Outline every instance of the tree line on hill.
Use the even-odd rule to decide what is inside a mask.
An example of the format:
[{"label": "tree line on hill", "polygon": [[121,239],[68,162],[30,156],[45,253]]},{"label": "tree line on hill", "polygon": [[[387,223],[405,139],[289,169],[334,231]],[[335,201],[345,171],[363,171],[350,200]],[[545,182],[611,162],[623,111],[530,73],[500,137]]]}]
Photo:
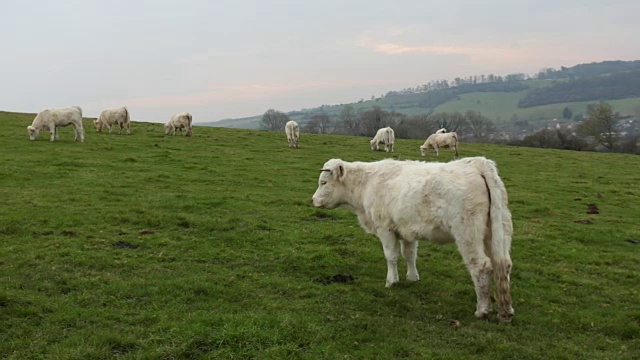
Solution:
[{"label": "tree line on hill", "polygon": [[515,84],[523,81],[529,78],[524,73],[515,73],[504,76],[491,74],[487,75],[476,75],[465,77],[457,77],[450,81],[446,80],[434,80],[422,85],[407,88],[397,91],[389,91],[385,96],[395,96],[447,90],[455,90],[451,93],[458,94],[462,94],[472,92],[481,92],[485,91],[498,92],[505,92],[518,91],[524,88],[520,85]]},{"label": "tree line on hill", "polygon": [[[625,125],[626,129],[622,129],[621,124],[622,117],[606,102],[588,105],[587,113],[575,127],[550,129],[544,128],[521,139],[509,138],[509,129],[498,129],[492,120],[477,111],[457,112],[445,112],[415,115],[408,115],[396,112],[388,112],[377,106],[369,110],[357,110],[351,105],[344,106],[338,117],[332,117],[322,112],[315,114],[305,123],[300,123],[302,132],[320,134],[335,134],[373,137],[380,128],[390,126],[394,129],[396,138],[415,139],[425,139],[439,129],[444,128],[451,132],[456,132],[465,141],[495,143],[505,143],[511,145],[572,150],[591,150],[640,154],[639,140],[640,134],[638,124],[633,127]],[[291,118],[285,113],[274,109],[270,109],[263,114],[260,127],[265,130],[283,131],[286,123]],[[528,126],[512,118],[511,126],[515,128]],[[571,111],[567,108],[563,113],[570,118]]]},{"label": "tree line on hill", "polygon": [[636,70],[640,70],[640,60],[636,60],[634,61],[605,61],[597,63],[579,64],[572,67],[567,67],[561,66],[561,69],[546,68],[539,71],[534,77],[540,80],[545,80],[549,79],[553,80],[562,79],[568,79],[572,80],[577,78],[588,77],[593,77],[615,73],[619,72],[623,72]]},{"label": "tree line on hill", "polygon": [[[487,75],[476,75],[465,77],[457,77],[450,81],[446,80],[436,80],[414,87],[410,87],[397,91],[390,91],[383,97],[392,99],[396,102],[402,104],[403,99],[421,108],[432,109],[447,102],[457,99],[460,95],[475,92],[515,92],[529,89],[528,80],[552,80],[557,81],[549,86],[530,90],[523,99],[519,101],[518,107],[523,108],[566,102],[611,100],[640,96],[640,89],[637,85],[640,80],[640,61],[607,61],[598,63],[581,64],[570,67],[563,66],[559,69],[546,68],[533,75],[515,73],[504,76],[491,74]],[[419,99],[414,96],[420,94]]]},{"label": "tree line on hill", "polygon": [[547,87],[534,89],[528,92],[524,98],[519,101],[518,107],[523,108],[559,103],[600,100],[607,100],[620,99],[634,97],[640,97],[640,70],[634,70],[595,77],[587,77],[555,83]]}]

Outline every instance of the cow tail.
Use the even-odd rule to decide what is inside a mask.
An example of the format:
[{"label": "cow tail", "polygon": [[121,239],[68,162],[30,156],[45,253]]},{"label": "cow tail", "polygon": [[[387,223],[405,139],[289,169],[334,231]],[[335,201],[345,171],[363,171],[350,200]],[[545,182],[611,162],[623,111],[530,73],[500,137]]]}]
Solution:
[{"label": "cow tail", "polygon": [[126,123],[127,133],[131,132],[130,131],[130,114],[125,106],[124,108],[123,106],[125,113],[125,125]]},{"label": "cow tail", "polygon": [[456,132],[453,132],[451,133],[454,139],[455,150],[454,155],[455,153],[455,158],[458,158],[458,143],[459,145],[458,137]]},{"label": "cow tail", "polygon": [[384,137],[385,151],[387,152],[391,151],[389,150],[390,144],[390,129],[388,126],[387,128],[384,132]]},{"label": "cow tail", "polygon": [[512,262],[510,256],[510,250],[513,230],[511,216],[507,206],[508,200],[506,189],[498,174],[496,166],[493,161],[485,159],[482,174],[489,194],[490,202],[491,252],[491,257],[495,283],[498,306],[498,317],[501,322],[510,322],[514,313],[512,306],[512,300],[510,294],[510,281],[509,276],[512,266]]}]

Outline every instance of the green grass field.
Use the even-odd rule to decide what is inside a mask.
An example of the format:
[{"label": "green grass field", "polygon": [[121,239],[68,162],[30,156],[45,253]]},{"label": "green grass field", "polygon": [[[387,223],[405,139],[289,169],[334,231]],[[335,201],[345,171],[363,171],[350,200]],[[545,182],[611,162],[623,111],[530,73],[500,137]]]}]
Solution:
[{"label": "green grass field", "polygon": [[[361,229],[354,214],[346,210],[316,210],[311,203],[320,167],[330,158],[364,161],[386,158],[390,154],[369,151],[368,138],[302,134],[299,150],[288,149],[284,133],[196,126],[193,137],[165,136],[161,124],[133,123],[131,136],[95,132],[89,119],[85,120],[86,141],[74,144],[72,128],[62,128],[59,142],[50,143],[46,132],[36,141],[29,141],[26,129],[34,115],[0,113],[0,359],[403,359],[638,359],[640,350],[640,245],[631,241],[640,239],[640,156],[578,152],[461,143],[460,156],[485,156],[496,161],[509,193],[514,222],[512,293],[516,315],[512,325],[497,324],[495,314],[488,320],[474,319],[475,297],[472,282],[455,247],[421,243],[417,262],[422,281],[385,288],[386,263],[378,240]],[[399,139],[393,157],[419,160],[419,141]],[[600,214],[587,214],[588,204],[597,204]],[[440,161],[451,160],[451,152],[443,151]]]}]

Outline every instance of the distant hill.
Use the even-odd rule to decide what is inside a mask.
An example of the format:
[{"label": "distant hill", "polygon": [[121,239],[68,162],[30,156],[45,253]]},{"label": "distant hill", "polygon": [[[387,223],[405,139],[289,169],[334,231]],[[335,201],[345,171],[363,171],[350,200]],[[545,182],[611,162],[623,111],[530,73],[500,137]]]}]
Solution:
[{"label": "distant hill", "polygon": [[[377,106],[386,111],[413,115],[440,112],[455,112],[478,111],[492,119],[499,125],[515,119],[526,120],[531,123],[562,117],[563,110],[568,107],[574,115],[585,113],[588,104],[604,100],[608,101],[620,114],[634,114],[640,106],[640,60],[634,61],[609,61],[577,65],[558,69],[545,69],[534,75],[512,74],[506,76],[484,75],[469,77],[464,79],[458,78],[451,81],[441,80],[399,91],[390,91],[384,96],[350,104],[328,105],[287,112],[292,119],[304,125],[314,115],[322,113],[338,119],[343,107],[350,105],[357,111],[365,111]],[[215,122],[197,124],[199,125],[236,128],[259,129],[262,113],[255,116],[238,119],[227,119]]]}]

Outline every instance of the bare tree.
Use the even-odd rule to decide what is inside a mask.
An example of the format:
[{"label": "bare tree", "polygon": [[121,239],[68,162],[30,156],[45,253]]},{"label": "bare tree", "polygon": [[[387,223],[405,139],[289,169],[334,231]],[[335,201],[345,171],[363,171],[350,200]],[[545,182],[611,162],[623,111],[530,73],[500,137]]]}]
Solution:
[{"label": "bare tree", "polygon": [[311,118],[317,118],[318,120],[320,133],[323,134],[331,134],[335,128],[335,121],[329,116],[325,114],[321,114],[323,115],[317,115]]},{"label": "bare tree", "polygon": [[340,113],[339,120],[340,118],[340,125],[344,132],[351,135],[360,135],[360,118],[351,104],[347,104],[349,105],[344,106]]},{"label": "bare tree", "polygon": [[609,104],[605,102],[602,102],[597,105],[589,105],[587,108],[587,117],[578,125],[576,129],[578,133],[584,136],[594,137],[597,143],[609,150],[614,152],[617,140],[616,128],[620,118],[613,111],[613,107]]},{"label": "bare tree", "polygon": [[310,133],[316,134],[319,133],[319,124],[317,120],[312,118],[312,119],[307,122],[303,129],[303,131]]},{"label": "bare tree", "polygon": [[388,117],[388,113],[380,108],[381,107],[376,106],[371,110],[366,111],[361,114],[360,121],[361,126],[362,134],[366,136],[374,136],[379,128],[389,126],[393,126],[394,124],[389,123]]},{"label": "bare tree", "polygon": [[478,111],[472,111],[470,110],[465,113],[465,115],[470,131],[475,138],[483,138],[495,131],[493,121],[488,118],[484,116]]},{"label": "bare tree", "polygon": [[466,126],[466,119],[461,113],[457,112],[449,113],[444,112],[440,113],[432,114],[431,117],[432,121],[436,123],[438,128],[445,128],[449,132],[462,132]]},{"label": "bare tree", "polygon": [[455,132],[459,133],[459,135],[465,132],[468,126],[467,121],[465,117],[462,113],[458,112],[454,112],[449,114],[448,123],[443,127],[447,129],[447,131],[451,132]]},{"label": "bare tree", "polygon": [[310,120],[305,127],[307,132],[314,133],[324,134],[328,134],[332,133],[335,128],[336,123],[332,118],[325,114],[316,115],[312,116]]},{"label": "bare tree", "polygon": [[400,138],[421,139],[425,139],[430,135],[434,133],[438,130],[438,123],[425,114],[420,115],[415,115],[404,118],[398,123],[394,127],[396,137]]},{"label": "bare tree", "polygon": [[269,130],[280,131],[284,130],[285,125],[290,119],[288,115],[280,111],[272,109],[268,109],[263,115],[261,121],[261,125],[263,129]]}]

